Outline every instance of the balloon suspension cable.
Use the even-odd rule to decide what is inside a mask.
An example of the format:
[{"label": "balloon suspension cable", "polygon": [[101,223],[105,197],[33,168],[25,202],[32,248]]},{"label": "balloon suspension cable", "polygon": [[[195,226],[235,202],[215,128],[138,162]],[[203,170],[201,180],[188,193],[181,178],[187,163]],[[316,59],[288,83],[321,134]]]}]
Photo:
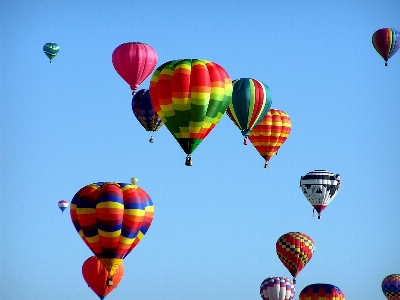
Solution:
[{"label": "balloon suspension cable", "polygon": [[153,143],[154,141],[154,137],[152,135],[149,140],[150,143]]},{"label": "balloon suspension cable", "polygon": [[190,154],[188,154],[186,158],[185,165],[188,166],[192,166],[192,162]]},{"label": "balloon suspension cable", "polygon": [[106,285],[109,286],[113,286],[113,281],[111,276],[107,278],[107,280]]}]

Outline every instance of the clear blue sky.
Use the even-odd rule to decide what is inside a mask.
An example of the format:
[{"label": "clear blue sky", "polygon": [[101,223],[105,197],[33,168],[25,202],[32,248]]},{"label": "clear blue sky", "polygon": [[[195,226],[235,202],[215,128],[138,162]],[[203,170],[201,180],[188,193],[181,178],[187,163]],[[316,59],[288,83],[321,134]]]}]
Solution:
[{"label": "clear blue sky", "polygon": [[[400,30],[400,1],[273,1],[259,0],[237,1],[40,1],[3,0],[0,5],[1,32],[0,85],[1,107],[0,298],[9,300],[24,299],[98,299],[86,285],[81,274],[81,266],[91,253],[72,226],[68,209],[62,215],[56,204],[61,199],[70,200],[81,187],[97,181],[127,182],[134,176],[139,178],[138,184],[152,197],[155,207],[154,222],[141,243],[125,260],[125,275],[119,286],[106,299],[179,300],[228,299],[232,300],[259,299],[259,284],[268,276],[292,277],[276,256],[275,241],[288,231],[301,231],[313,238],[316,248],[313,258],[297,278],[295,300],[305,285],[321,282],[335,284],[343,290],[347,299],[385,300],[381,290],[381,281],[387,274],[400,273],[399,196],[396,188],[400,180],[399,139],[400,52],[393,56],[387,67],[371,45],[371,36],[378,28],[389,27]],[[213,61],[224,67],[232,79],[251,77],[265,82],[272,91],[272,107],[286,112],[292,118],[292,132],[277,156],[271,160],[269,169],[263,169],[264,162],[251,144],[243,147],[241,134],[226,115],[193,154],[193,168],[184,166],[185,155],[165,126],[156,134],[154,145],[148,142],[149,135],[135,119],[130,107],[131,93],[128,85],[115,71],[111,62],[111,53],[119,44],[131,41],[148,43],[157,51],[160,64],[173,59],[196,58]],[[341,175],[341,187],[337,196],[323,213],[321,221],[311,216],[312,208],[298,187],[300,176],[315,169],[325,169]],[[62,49],[51,65],[41,48],[47,42],[57,42]],[[139,88],[148,88],[149,77]]]}]

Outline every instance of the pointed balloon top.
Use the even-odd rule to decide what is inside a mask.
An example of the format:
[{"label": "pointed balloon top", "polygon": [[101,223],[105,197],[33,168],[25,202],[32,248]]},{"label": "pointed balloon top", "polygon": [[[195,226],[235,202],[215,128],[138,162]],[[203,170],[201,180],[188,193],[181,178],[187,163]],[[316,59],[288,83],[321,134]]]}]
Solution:
[{"label": "pointed balloon top", "polygon": [[138,182],[138,178],[134,177],[131,178],[131,183],[136,186],[137,182]]}]

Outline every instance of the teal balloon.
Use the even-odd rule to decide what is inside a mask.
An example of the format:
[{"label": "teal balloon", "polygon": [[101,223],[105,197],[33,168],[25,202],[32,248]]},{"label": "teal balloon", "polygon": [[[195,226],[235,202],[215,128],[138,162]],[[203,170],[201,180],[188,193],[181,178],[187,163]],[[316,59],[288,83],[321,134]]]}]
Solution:
[{"label": "teal balloon", "polygon": [[52,61],[57,55],[59,51],[60,47],[58,44],[52,42],[50,43],[46,43],[43,47],[43,51],[48,58],[49,58],[51,64]]}]

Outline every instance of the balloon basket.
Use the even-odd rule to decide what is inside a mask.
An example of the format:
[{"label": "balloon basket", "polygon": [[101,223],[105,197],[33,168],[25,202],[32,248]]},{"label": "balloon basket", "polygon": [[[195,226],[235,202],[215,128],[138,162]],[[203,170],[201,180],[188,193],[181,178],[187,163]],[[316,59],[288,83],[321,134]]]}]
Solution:
[{"label": "balloon basket", "polygon": [[152,135],[151,138],[149,140],[150,143],[153,143],[154,141],[154,139]]},{"label": "balloon basket", "polygon": [[266,162],[264,166],[264,168],[269,168],[269,166],[267,162]]},{"label": "balloon basket", "polygon": [[190,156],[189,156],[187,157],[186,158],[185,165],[188,166],[192,166],[192,161]]},{"label": "balloon basket", "polygon": [[108,278],[106,284],[108,286],[113,286],[113,282],[112,278]]}]

